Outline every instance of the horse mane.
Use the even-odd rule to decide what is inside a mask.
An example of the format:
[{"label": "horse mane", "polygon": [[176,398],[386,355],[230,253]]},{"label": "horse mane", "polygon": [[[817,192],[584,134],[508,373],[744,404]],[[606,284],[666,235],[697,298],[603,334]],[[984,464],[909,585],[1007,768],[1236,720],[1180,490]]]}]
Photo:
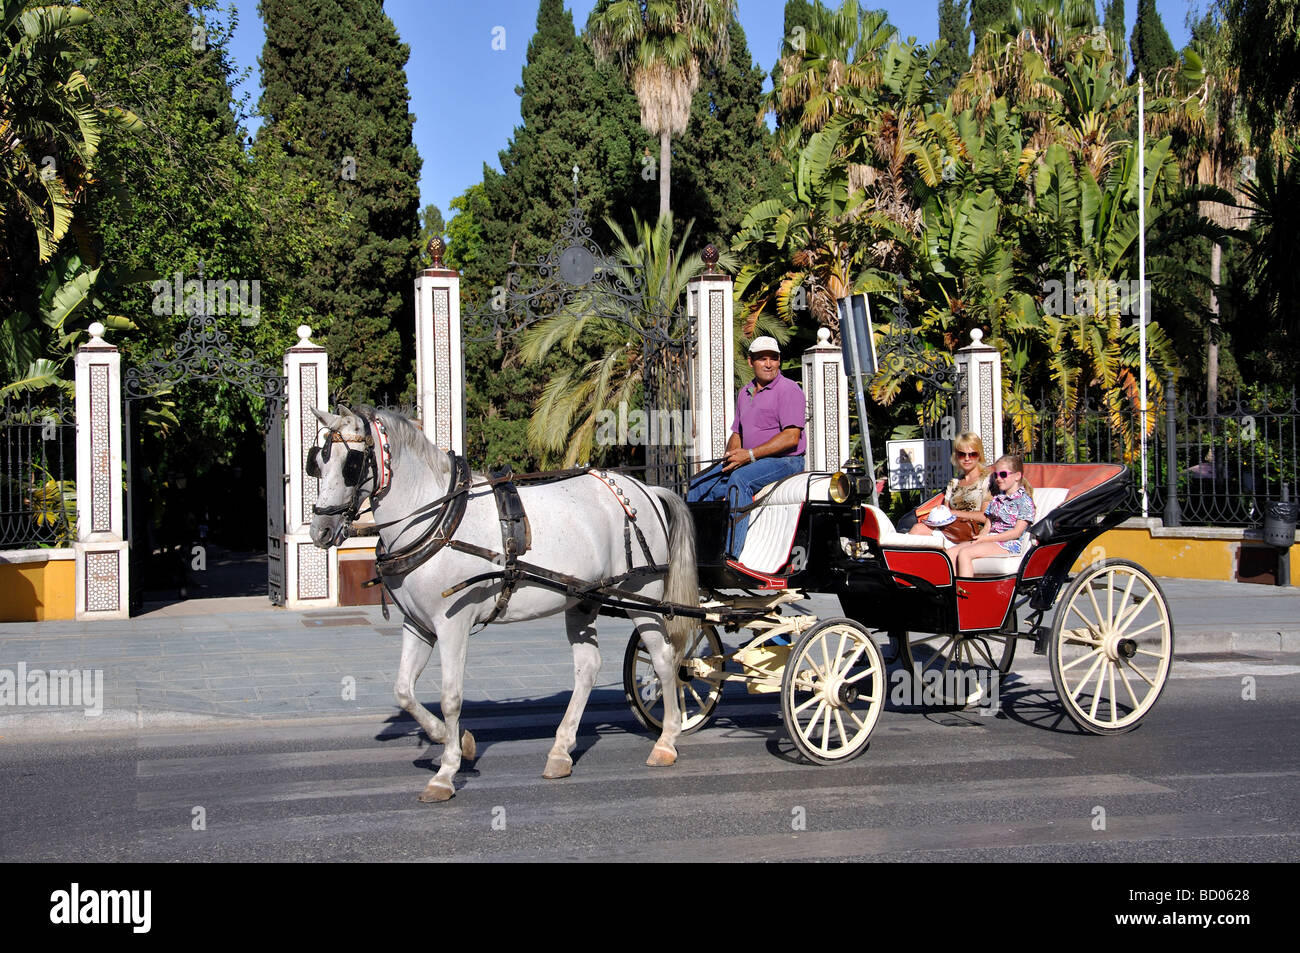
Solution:
[{"label": "horse mane", "polygon": [[450,470],[450,460],[447,454],[432,441],[412,419],[396,411],[377,409],[367,405],[358,406],[358,413],[380,419],[387,433],[395,455],[400,452],[412,454],[426,464],[433,473],[444,473]]}]

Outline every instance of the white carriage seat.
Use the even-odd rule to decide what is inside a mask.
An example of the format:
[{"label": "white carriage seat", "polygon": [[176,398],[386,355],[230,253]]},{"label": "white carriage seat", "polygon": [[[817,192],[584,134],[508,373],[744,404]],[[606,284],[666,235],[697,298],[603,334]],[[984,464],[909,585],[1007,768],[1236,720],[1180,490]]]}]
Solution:
[{"label": "white carriage seat", "polygon": [[788,562],[802,509],[807,501],[828,501],[830,474],[799,472],[762,488],[755,494],[756,505],[748,514],[749,524],[743,548],[738,560],[746,567],[765,573],[775,573]]},{"label": "white carriage seat", "polygon": [[[1026,537],[1031,543],[1019,555],[989,556],[976,558],[973,562],[974,575],[1005,575],[1017,572],[1021,563],[1032,549],[1034,542],[1027,529]],[[1035,487],[1031,493],[1035,509],[1035,522],[1040,521],[1064,501],[1069,491],[1065,488],[1051,487]]]}]

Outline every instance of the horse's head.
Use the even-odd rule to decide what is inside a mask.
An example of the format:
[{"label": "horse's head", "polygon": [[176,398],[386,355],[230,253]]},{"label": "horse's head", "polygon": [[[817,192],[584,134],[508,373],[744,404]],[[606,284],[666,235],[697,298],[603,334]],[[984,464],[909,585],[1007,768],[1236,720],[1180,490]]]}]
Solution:
[{"label": "horse's head", "polygon": [[312,411],[326,429],[320,441],[308,451],[306,469],[307,475],[320,480],[310,534],[314,543],[322,549],[341,544],[346,537],[350,523],[355,519],[364,501],[375,488],[376,474],[372,428],[369,420],[342,406],[340,415],[333,415],[311,407]]}]

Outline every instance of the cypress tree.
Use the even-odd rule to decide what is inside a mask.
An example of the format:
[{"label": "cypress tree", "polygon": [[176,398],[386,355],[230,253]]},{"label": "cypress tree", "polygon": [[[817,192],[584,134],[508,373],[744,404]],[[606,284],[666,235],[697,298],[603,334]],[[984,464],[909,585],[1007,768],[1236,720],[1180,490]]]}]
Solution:
[{"label": "cypress tree", "polygon": [[267,40],[260,60],[264,90],[259,108],[266,121],[258,136],[273,134],[277,123],[296,109],[299,134],[288,156],[323,181],[332,182],[349,212],[346,238],[334,254],[322,255],[315,268],[301,275],[302,298],[323,320],[324,338],[343,400],[355,401],[391,396],[405,384],[413,348],[413,278],[418,262],[420,160],[412,141],[413,116],[409,112],[405,64],[410,54],[378,0],[260,0]]},{"label": "cypress tree", "polygon": [[967,0],[938,0],[939,38],[948,44],[939,57],[940,67],[935,96],[942,102],[950,95],[959,77],[970,68],[970,29],[967,19]]},{"label": "cypress tree", "polygon": [[971,0],[970,24],[977,45],[988,30],[1001,30],[1011,18],[1012,13],[1010,0]]},{"label": "cypress tree", "polygon": [[1155,0],[1138,0],[1137,16],[1131,38],[1133,65],[1132,80],[1140,74],[1151,81],[1159,70],[1175,64],[1176,56],[1172,43],[1164,27],[1156,7]]}]

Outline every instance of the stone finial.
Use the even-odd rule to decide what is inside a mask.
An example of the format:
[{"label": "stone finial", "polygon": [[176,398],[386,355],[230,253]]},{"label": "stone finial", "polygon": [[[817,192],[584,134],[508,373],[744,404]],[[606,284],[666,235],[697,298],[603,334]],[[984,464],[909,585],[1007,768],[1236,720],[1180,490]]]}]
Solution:
[{"label": "stone finial", "polygon": [[311,346],[310,337],[313,328],[304,324],[297,327],[296,332],[299,339],[298,346]]},{"label": "stone finial", "polygon": [[981,343],[983,336],[983,331],[977,327],[971,330],[970,335],[973,345],[977,346]]},{"label": "stone finial", "polygon": [[822,347],[830,345],[831,339],[831,332],[827,327],[823,326],[818,329],[817,335],[818,339],[817,346]]},{"label": "stone finial", "polygon": [[103,337],[106,330],[105,326],[102,322],[96,321],[89,325],[88,330],[91,337],[91,343],[95,343],[104,344]]},{"label": "stone finial", "polygon": [[702,253],[702,259],[706,267],[706,272],[710,274],[717,274],[716,266],[719,259],[719,251],[714,245],[710,243],[705,248]]},{"label": "stone finial", "polygon": [[435,236],[428,244],[427,249],[433,261],[433,267],[436,269],[444,269],[443,257],[445,252],[445,242],[441,236]]}]

